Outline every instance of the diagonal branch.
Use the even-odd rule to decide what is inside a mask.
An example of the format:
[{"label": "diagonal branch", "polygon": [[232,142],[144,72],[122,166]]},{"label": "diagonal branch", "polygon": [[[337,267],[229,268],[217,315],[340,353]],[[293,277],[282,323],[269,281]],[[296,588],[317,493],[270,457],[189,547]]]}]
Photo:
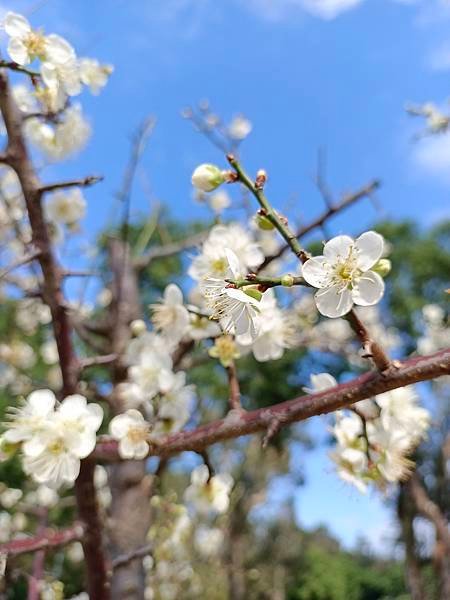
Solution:
[{"label": "diagonal branch", "polygon": [[65,545],[73,541],[80,540],[83,535],[83,527],[79,522],[68,528],[60,530],[46,529],[39,534],[31,537],[16,539],[6,543],[0,544],[0,555],[5,554],[8,556],[15,556],[26,553],[35,552],[45,549]]},{"label": "diagonal branch", "polygon": [[103,176],[97,176],[91,175],[83,178],[72,180],[57,182],[50,184],[44,184],[39,188],[39,192],[42,194],[62,189],[74,187],[88,187],[93,185],[103,180]]},{"label": "diagonal branch", "polygon": [[[329,413],[350,406],[356,402],[390,390],[450,374],[450,347],[429,356],[420,356],[411,358],[399,364],[397,369],[390,371],[384,375],[375,371],[368,372],[353,380],[339,385],[322,392],[298,397],[292,400],[268,407],[252,411],[231,411],[227,417],[201,426],[193,430],[172,434],[161,440],[158,444],[151,447],[149,455],[170,456],[185,451],[200,452],[211,445],[216,443],[269,429],[275,422],[282,426],[305,420],[313,416]],[[98,441],[94,454],[96,458],[107,461],[119,460],[117,443],[107,438]]]}]

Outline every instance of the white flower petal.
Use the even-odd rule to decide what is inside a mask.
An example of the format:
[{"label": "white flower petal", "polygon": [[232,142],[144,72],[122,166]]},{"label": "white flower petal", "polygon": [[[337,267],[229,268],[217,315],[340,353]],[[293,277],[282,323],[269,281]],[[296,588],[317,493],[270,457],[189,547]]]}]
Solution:
[{"label": "white flower petal", "polygon": [[191,483],[196,486],[206,485],[210,474],[207,466],[203,464],[197,467],[192,471],[191,476]]},{"label": "white flower petal", "polygon": [[20,38],[11,38],[9,41],[7,50],[9,55],[13,61],[20,65],[26,65],[30,63],[30,59],[28,51],[26,47]]},{"label": "white flower petal", "polygon": [[230,249],[225,247],[224,251],[234,278],[239,278],[240,274],[240,265],[239,260],[235,253]]},{"label": "white flower petal", "polygon": [[362,275],[352,292],[353,302],[361,306],[370,306],[375,304],[380,301],[383,295],[385,286],[383,279],[380,275],[372,271],[368,271]]},{"label": "white flower petal", "polygon": [[307,260],[302,267],[302,275],[306,282],[314,287],[319,288],[326,287],[330,281],[330,272],[328,268],[328,264],[324,256],[319,256]]},{"label": "white flower petal", "polygon": [[27,19],[23,16],[19,14],[9,11],[6,15],[3,22],[3,26],[5,31],[9,36],[14,37],[24,37],[31,32],[31,28],[29,23]]},{"label": "white flower petal", "polygon": [[182,292],[179,287],[175,284],[171,283],[165,288],[164,295],[164,299],[165,303],[171,306],[178,305],[183,305],[183,296]]},{"label": "white flower petal", "polygon": [[338,284],[330,287],[319,290],[315,295],[315,301],[319,312],[325,316],[332,318],[343,316],[351,310],[353,304],[352,293],[348,288],[342,289]]},{"label": "white flower petal", "polygon": [[348,257],[351,248],[354,244],[354,240],[350,237],[345,235],[341,235],[335,237],[326,243],[324,247],[323,253],[325,257],[329,262],[334,263],[343,260]]},{"label": "white flower petal", "polygon": [[116,439],[120,439],[126,436],[129,429],[131,425],[131,421],[128,415],[126,414],[121,414],[114,417],[111,421],[109,425],[109,430],[111,435]]},{"label": "white flower petal", "polygon": [[368,231],[357,238],[355,242],[355,246],[358,253],[358,265],[361,270],[366,271],[376,264],[382,255],[384,246],[384,240],[382,236],[374,231]]},{"label": "white flower petal", "polygon": [[33,410],[33,413],[40,416],[46,416],[54,410],[56,400],[55,395],[52,391],[47,389],[37,390],[31,393],[27,398],[27,402]]},{"label": "white flower petal", "polygon": [[46,37],[46,49],[47,59],[49,62],[53,62],[57,64],[64,64],[76,58],[75,52],[72,46],[62,37],[56,34],[51,34]]}]

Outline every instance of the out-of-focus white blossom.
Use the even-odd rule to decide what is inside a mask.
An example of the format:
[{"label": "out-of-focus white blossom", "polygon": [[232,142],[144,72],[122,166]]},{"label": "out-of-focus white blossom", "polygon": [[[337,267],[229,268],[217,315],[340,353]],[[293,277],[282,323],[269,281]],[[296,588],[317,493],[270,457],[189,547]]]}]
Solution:
[{"label": "out-of-focus white blossom", "polygon": [[194,543],[197,550],[203,557],[210,557],[217,556],[220,552],[224,545],[224,534],[222,530],[216,527],[209,527],[205,525],[200,525],[195,529]]},{"label": "out-of-focus white blossom", "polygon": [[81,150],[85,145],[90,135],[91,131],[90,125],[85,119],[79,104],[73,104],[65,110],[62,116],[54,126],[42,121],[38,118],[31,118],[26,121],[25,126],[25,133],[31,141],[34,144],[52,160],[61,160]]},{"label": "out-of-focus white blossom", "polygon": [[373,231],[368,231],[354,240],[348,236],[337,236],[325,244],[323,256],[314,257],[305,262],[302,269],[303,276],[308,283],[314,287],[319,288],[315,295],[315,299],[318,310],[326,316],[333,318],[342,316],[350,311],[354,303],[363,306],[370,306],[380,301],[384,292],[384,282],[380,275],[371,269],[379,260],[383,251],[383,237]]},{"label": "out-of-focus white blossom", "polygon": [[13,444],[21,444],[23,455],[23,465],[25,472],[32,476],[35,481],[56,488],[65,483],[73,483],[79,472],[80,460],[92,452],[96,441],[96,433],[102,421],[103,411],[98,404],[87,404],[86,398],[78,394],[66,397],[55,409],[56,398],[51,390],[37,390],[31,394],[23,405],[17,409],[11,409],[12,420],[3,436],[6,441]]},{"label": "out-of-focus white blossom", "polygon": [[78,64],[80,80],[84,85],[88,86],[92,94],[98,95],[107,82],[114,69],[112,65],[101,65],[98,60],[91,58],[81,58]]},{"label": "out-of-focus white blossom", "polygon": [[450,345],[450,333],[449,320],[444,311],[438,304],[430,304],[423,307],[422,312],[424,324],[424,329],[423,334],[418,341],[417,346],[419,354],[430,354]]},{"label": "out-of-focus white blossom", "polygon": [[79,187],[68,190],[54,192],[47,202],[46,209],[47,217],[59,223],[71,227],[75,225],[85,216],[86,208],[86,201]]},{"label": "out-of-focus white blossom", "polygon": [[216,214],[220,214],[227,208],[231,205],[231,199],[228,193],[224,190],[219,190],[212,194],[207,197],[207,201],[210,207]]},{"label": "out-of-focus white blossom", "polygon": [[187,331],[190,320],[188,311],[183,303],[183,293],[177,285],[172,283],[168,285],[165,289],[162,302],[158,304],[151,304],[150,307],[153,311],[152,319],[156,328],[163,336],[168,341],[169,345],[175,346],[181,339]]},{"label": "out-of-focus white blossom", "polygon": [[248,136],[252,129],[252,124],[247,118],[242,115],[236,115],[232,120],[227,128],[228,134],[230,137],[236,140],[241,141]]},{"label": "out-of-focus white blossom", "polygon": [[363,493],[371,483],[384,490],[388,485],[402,480],[408,476],[414,465],[409,456],[412,451],[425,436],[430,423],[430,415],[427,410],[418,405],[418,399],[412,386],[393,390],[377,396],[372,400],[357,403],[358,414],[352,413],[345,415],[340,411],[336,414],[336,423],[332,429],[337,445],[330,456],[337,466],[337,472],[341,478],[354,485]]},{"label": "out-of-focus white blossom", "polygon": [[228,474],[221,474],[210,476],[209,470],[206,465],[200,465],[193,470],[191,474],[191,483],[185,492],[185,500],[193,505],[196,511],[201,514],[207,514],[211,513],[220,514],[224,513],[228,510],[230,499],[230,495],[233,484],[233,478]]},{"label": "out-of-focus white blossom", "polygon": [[214,346],[211,347],[208,352],[211,357],[218,359],[225,368],[229,367],[235,359],[239,358],[241,355],[238,347],[232,336],[228,335],[223,335],[215,339]]},{"label": "out-of-focus white blossom", "polygon": [[226,249],[230,249],[238,258],[239,264],[239,271],[246,274],[251,270],[257,267],[263,261],[264,256],[258,245],[251,237],[248,232],[241,227],[238,223],[231,223],[227,225],[217,225],[212,228],[207,238],[203,244],[201,252],[193,261],[189,268],[188,273],[195,280],[200,281],[206,277],[225,278],[228,270],[228,261],[226,253]]},{"label": "out-of-focus white blossom", "polygon": [[324,391],[337,385],[337,381],[331,374],[327,373],[320,373],[316,374],[310,374],[310,387],[304,387],[303,389],[307,394],[312,394]]},{"label": "out-of-focus white blossom", "polygon": [[119,441],[118,450],[120,457],[126,459],[142,459],[148,454],[149,446],[148,441],[149,425],[139,411],[134,409],[130,409],[125,412],[114,417],[110,423],[109,430],[113,438]]}]

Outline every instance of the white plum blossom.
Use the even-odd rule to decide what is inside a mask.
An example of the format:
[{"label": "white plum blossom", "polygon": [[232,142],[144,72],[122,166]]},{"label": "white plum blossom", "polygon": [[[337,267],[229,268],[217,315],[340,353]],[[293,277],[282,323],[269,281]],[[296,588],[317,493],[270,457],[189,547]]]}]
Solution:
[{"label": "white plum blossom", "polygon": [[345,235],[337,236],[325,244],[323,256],[314,257],[306,261],[303,266],[302,273],[305,280],[314,287],[319,288],[315,295],[315,299],[318,310],[324,315],[333,318],[342,316],[350,311],[354,303],[363,306],[370,306],[380,301],[384,292],[384,282],[379,274],[372,270],[382,255],[384,241],[381,235],[372,230],[361,235],[355,240]]},{"label": "white plum blossom", "polygon": [[102,423],[103,409],[95,403],[88,404],[86,398],[78,394],[67,396],[57,407],[55,395],[49,390],[38,390],[31,393],[22,407],[11,411],[12,421],[3,436],[4,440],[12,444],[21,444],[23,456],[23,468],[35,481],[55,489],[64,484],[73,483],[79,473],[80,461],[91,453],[96,444],[96,433]]},{"label": "white plum blossom", "polygon": [[46,207],[46,211],[48,218],[61,224],[68,226],[73,226],[79,222],[85,215],[86,211],[86,201],[80,189],[74,188],[66,191],[58,191],[54,192],[48,201]]},{"label": "white plum blossom", "polygon": [[109,424],[109,431],[113,438],[119,441],[118,451],[121,458],[128,459],[143,459],[148,453],[149,448],[148,441],[149,425],[139,411],[134,409],[128,409],[125,413],[115,416]]},{"label": "white plum blossom", "polygon": [[450,333],[449,320],[443,308],[436,304],[428,304],[423,307],[422,312],[424,327],[423,335],[418,340],[417,346],[419,354],[430,354],[450,345]]},{"label": "white plum blossom", "polygon": [[209,527],[205,525],[200,525],[195,529],[194,542],[195,546],[201,555],[207,557],[216,556],[224,546],[224,534],[222,530],[216,527]]},{"label": "white plum blossom", "polygon": [[5,16],[3,23],[3,28],[9,37],[8,48],[8,53],[15,62],[21,65],[27,65],[37,58],[48,61],[55,64],[61,65],[75,58],[75,52],[71,45],[64,39],[58,35],[52,34],[45,36],[40,32],[32,29],[27,19],[22,15],[9,11]]},{"label": "white plum blossom", "polygon": [[257,334],[254,339],[247,335],[237,335],[236,340],[239,348],[246,348],[250,347],[256,360],[262,362],[279,359],[283,356],[285,349],[292,347],[294,343],[294,333],[292,319],[283,311],[277,305],[276,298],[272,289],[268,289],[263,295],[258,305],[258,313],[256,316],[256,324]]},{"label": "white plum blossom", "polygon": [[156,329],[160,332],[170,345],[174,346],[179,342],[186,332],[190,322],[189,313],[183,303],[183,294],[179,287],[175,284],[171,283],[165,289],[162,302],[158,304],[153,304],[149,306],[153,311],[152,319]]},{"label": "white plum blossom", "polygon": [[80,80],[84,85],[88,86],[92,94],[97,95],[106,84],[114,69],[112,65],[101,65],[98,60],[91,58],[81,58],[78,64]]},{"label": "white plum blossom", "polygon": [[303,389],[307,394],[312,394],[324,391],[337,385],[337,381],[331,374],[327,373],[320,373],[316,374],[310,374],[310,387],[304,387]]},{"label": "white plum blossom", "polygon": [[171,381],[172,367],[172,361],[170,356],[167,352],[163,353],[149,347],[142,352],[138,362],[130,367],[128,371],[130,381],[138,385],[147,399],[150,399],[160,392]]},{"label": "white plum blossom", "polygon": [[68,107],[55,125],[52,125],[37,118],[31,118],[26,121],[25,126],[25,133],[31,141],[34,144],[52,160],[61,160],[81,150],[85,145],[91,133],[91,129],[89,124],[83,116],[80,104],[75,104]]},{"label": "white plum blossom", "polygon": [[250,270],[255,269],[264,259],[264,255],[256,242],[251,238],[249,234],[242,226],[237,223],[231,223],[227,225],[217,225],[212,228],[207,238],[203,244],[201,253],[195,258],[189,268],[188,273],[195,280],[200,281],[206,277],[225,278],[228,270],[228,262],[226,254],[226,249],[230,249],[238,258],[239,266],[239,271],[246,274]]},{"label": "white plum blossom", "polygon": [[[224,331],[228,333],[234,331],[237,336],[245,336],[246,340],[254,340],[258,334],[259,323],[257,319],[262,294],[248,286],[244,290],[233,287],[223,279],[212,277],[208,277],[201,282],[200,287],[208,306],[212,312],[211,318],[219,320]],[[225,248],[225,256],[227,264],[226,278],[237,279],[241,278],[239,261],[232,250]]]},{"label": "white plum blossom", "polygon": [[402,480],[409,475],[414,465],[409,456],[411,452],[425,436],[430,423],[430,415],[427,410],[418,405],[418,398],[413,388],[409,386],[380,394],[372,400],[365,400],[354,405],[359,414],[352,412],[346,415],[341,411],[336,412],[336,422],[332,431],[338,445],[330,456],[336,464],[339,476],[346,481],[353,484],[363,493],[371,483],[384,490],[388,485]]},{"label": "white plum blossom", "polygon": [[219,215],[227,208],[231,205],[231,199],[228,193],[224,190],[218,190],[218,191],[208,196],[207,201],[211,209],[218,215]]},{"label": "white plum blossom", "polygon": [[197,512],[201,514],[210,514],[208,513],[223,514],[228,510],[231,490],[234,482],[232,476],[225,473],[211,476],[207,465],[200,465],[193,470],[191,474],[191,485],[186,489],[184,497],[186,501],[192,504]]},{"label": "white plum blossom", "polygon": [[252,129],[252,124],[247,118],[242,115],[236,115],[232,120],[229,125],[227,130],[230,137],[236,140],[241,141],[248,136]]}]

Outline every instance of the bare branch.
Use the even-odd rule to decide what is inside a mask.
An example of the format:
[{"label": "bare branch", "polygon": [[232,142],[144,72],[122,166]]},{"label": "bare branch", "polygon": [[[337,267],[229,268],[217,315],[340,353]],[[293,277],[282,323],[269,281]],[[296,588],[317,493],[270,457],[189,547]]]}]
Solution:
[{"label": "bare branch", "polygon": [[72,527],[61,530],[46,529],[38,535],[32,537],[16,539],[6,543],[0,544],[0,554],[6,554],[9,556],[15,556],[26,553],[34,552],[45,549],[65,545],[73,541],[82,539],[83,533],[83,527],[80,523],[76,523]]},{"label": "bare branch", "polygon": [[[266,431],[276,419],[281,426],[305,420],[313,416],[329,413],[350,406],[356,402],[390,390],[450,374],[450,347],[432,355],[413,357],[399,364],[398,368],[384,375],[376,371],[368,372],[348,382],[339,385],[322,392],[298,397],[289,401],[252,411],[232,411],[223,419],[200,426],[193,430],[173,434],[164,438],[150,449],[149,455],[170,456],[185,451],[199,452],[211,445],[216,443],[261,431]],[[119,460],[117,442],[105,437],[98,442],[94,455],[98,459],[109,461]]]},{"label": "bare branch", "polygon": [[40,187],[38,191],[42,194],[62,189],[74,187],[89,187],[101,181],[105,178],[102,176],[97,176],[91,175],[80,179],[70,180],[66,181],[56,182],[52,184],[44,184]]},{"label": "bare branch", "polygon": [[104,365],[113,363],[117,359],[118,355],[115,353],[110,353],[112,354],[101,355],[90,357],[85,358],[80,361],[80,369],[82,370],[94,366]]},{"label": "bare branch", "polygon": [[444,544],[446,548],[446,552],[450,555],[450,533],[447,520],[438,505],[430,498],[416,471],[411,477],[408,487],[410,491],[418,512],[432,523],[435,528],[437,535]]},{"label": "bare branch", "polygon": [[187,249],[195,247],[202,243],[208,237],[209,230],[198,233],[183,239],[159,246],[150,249],[147,253],[142,256],[135,258],[133,262],[135,268],[142,269],[148,266],[150,262],[156,259],[169,257],[179,253]]},{"label": "bare branch", "polygon": [[147,544],[128,553],[124,554],[118,556],[112,561],[111,566],[113,570],[123,566],[135,560],[152,554],[153,548],[152,544]]},{"label": "bare branch", "polygon": [[236,367],[234,362],[230,362],[232,363],[226,368],[228,376],[229,386],[229,400],[230,406],[232,410],[242,410],[241,402],[240,397],[240,387]]},{"label": "bare branch", "polygon": [[29,254],[19,259],[1,271],[0,272],[0,280],[2,279],[12,271],[31,262],[39,257],[41,251],[36,251]]}]

